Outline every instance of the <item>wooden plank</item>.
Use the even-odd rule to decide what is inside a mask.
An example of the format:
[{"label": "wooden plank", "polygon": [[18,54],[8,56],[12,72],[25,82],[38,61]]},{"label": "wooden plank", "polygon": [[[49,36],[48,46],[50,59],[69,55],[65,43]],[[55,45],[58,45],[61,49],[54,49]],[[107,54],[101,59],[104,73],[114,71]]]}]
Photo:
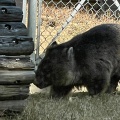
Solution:
[{"label": "wooden plank", "polygon": [[22,9],[20,7],[14,6],[0,6],[0,22],[22,22],[23,14]]},{"label": "wooden plank", "polygon": [[32,83],[35,78],[35,74],[33,70],[29,71],[19,71],[11,70],[13,71],[7,70],[0,70],[0,85],[22,85],[27,84],[27,85],[31,83]]},{"label": "wooden plank", "polygon": [[0,22],[0,36],[27,36],[28,35],[28,31],[26,27],[23,23],[19,22]]},{"label": "wooden plank", "polygon": [[10,100],[21,100],[26,99],[29,95],[29,85],[0,85],[0,99],[1,101]]},{"label": "wooden plank", "polygon": [[0,6],[15,6],[16,4],[15,0],[0,0]]},{"label": "wooden plank", "polygon": [[32,38],[27,36],[21,36],[17,37],[13,36],[0,36],[0,55],[8,55],[12,56],[16,55],[14,56],[18,55],[16,56],[21,55],[29,55],[33,52],[34,48],[34,43]]},{"label": "wooden plank", "polygon": [[12,100],[10,101],[0,101],[0,116],[10,115],[14,115],[14,113],[20,113],[24,110],[26,105],[27,105],[27,100]]},{"label": "wooden plank", "polygon": [[29,59],[31,58],[26,56],[26,57],[15,56],[13,57],[8,56],[10,57],[6,56],[8,57],[5,56],[4,57],[0,57],[0,69],[17,69],[22,70],[20,69],[25,70],[29,70],[33,69],[33,71],[35,66],[34,63]]}]

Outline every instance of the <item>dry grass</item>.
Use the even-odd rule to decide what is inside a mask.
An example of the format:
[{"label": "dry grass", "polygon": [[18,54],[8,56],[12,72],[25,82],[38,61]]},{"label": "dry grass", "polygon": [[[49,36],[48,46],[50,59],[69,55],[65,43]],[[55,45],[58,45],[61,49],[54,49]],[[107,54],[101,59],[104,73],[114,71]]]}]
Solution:
[{"label": "dry grass", "polygon": [[[65,8],[59,7],[59,8],[48,6],[43,6],[42,9],[42,17],[41,15],[42,21],[41,27],[40,46],[40,53],[44,52],[43,51],[47,46],[53,38],[61,28],[62,26],[73,10],[72,8],[64,7]],[[113,18],[109,11],[105,14],[103,16],[102,14],[100,18],[96,18],[96,15],[93,13],[89,14],[87,10],[85,10],[81,9],[75,16],[72,21],[69,24],[63,31],[57,39],[56,41],[58,41],[60,43],[70,40],[72,37],[80,33],[82,33],[97,25],[105,23],[116,23],[120,24],[120,20],[115,20],[115,18]]]}]

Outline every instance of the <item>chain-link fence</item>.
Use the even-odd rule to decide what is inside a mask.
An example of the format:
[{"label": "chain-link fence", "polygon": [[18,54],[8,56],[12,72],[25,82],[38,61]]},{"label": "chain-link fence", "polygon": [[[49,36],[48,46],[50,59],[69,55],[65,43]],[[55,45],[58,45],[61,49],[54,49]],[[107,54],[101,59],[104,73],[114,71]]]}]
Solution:
[{"label": "chain-link fence", "polygon": [[95,26],[100,24],[107,23],[116,23],[120,24],[120,0],[38,0],[37,3],[37,12],[36,23],[35,38],[36,36],[35,43],[35,50],[36,60],[39,60],[40,58],[39,56],[44,52],[46,48],[51,42],[52,41],[56,40],[59,43],[61,43],[69,40],[74,36],[80,33],[82,33]]}]

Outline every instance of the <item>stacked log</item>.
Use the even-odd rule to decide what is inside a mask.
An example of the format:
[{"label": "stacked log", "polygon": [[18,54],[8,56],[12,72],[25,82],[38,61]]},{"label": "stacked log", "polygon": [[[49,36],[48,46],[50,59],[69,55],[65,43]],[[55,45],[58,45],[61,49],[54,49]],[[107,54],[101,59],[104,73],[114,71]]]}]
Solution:
[{"label": "stacked log", "polygon": [[0,0],[0,116],[1,116],[15,112],[20,112],[24,109],[26,101],[29,95],[29,87],[30,85],[33,81],[35,76],[34,71],[34,65],[31,59],[30,60],[30,56],[33,52],[34,48],[34,43],[32,38],[28,36],[28,31],[26,27],[22,22],[23,14],[21,8],[16,6],[15,0]]}]

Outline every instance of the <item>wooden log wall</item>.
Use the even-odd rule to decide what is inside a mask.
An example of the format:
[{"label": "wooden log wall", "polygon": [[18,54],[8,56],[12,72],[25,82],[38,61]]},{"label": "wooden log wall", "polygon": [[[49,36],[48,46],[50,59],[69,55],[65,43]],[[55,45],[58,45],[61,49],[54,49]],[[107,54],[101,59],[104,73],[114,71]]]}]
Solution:
[{"label": "wooden log wall", "polygon": [[26,101],[29,95],[29,87],[30,85],[33,81],[35,77],[34,69],[34,65],[30,57],[34,50],[34,43],[32,38],[28,36],[28,30],[24,24],[22,23],[23,13],[20,7],[17,7],[16,4],[15,0],[0,0],[0,116],[2,116],[6,114],[9,115],[12,113],[16,112],[20,112],[24,109]]},{"label": "wooden log wall", "polygon": [[24,36],[27,36],[28,34],[28,30],[27,30],[25,25],[21,22],[0,22],[0,36],[7,36],[5,35],[10,36],[22,36],[20,35]]},{"label": "wooden log wall", "polygon": [[15,0],[0,0],[0,6],[15,6],[16,4]]}]

